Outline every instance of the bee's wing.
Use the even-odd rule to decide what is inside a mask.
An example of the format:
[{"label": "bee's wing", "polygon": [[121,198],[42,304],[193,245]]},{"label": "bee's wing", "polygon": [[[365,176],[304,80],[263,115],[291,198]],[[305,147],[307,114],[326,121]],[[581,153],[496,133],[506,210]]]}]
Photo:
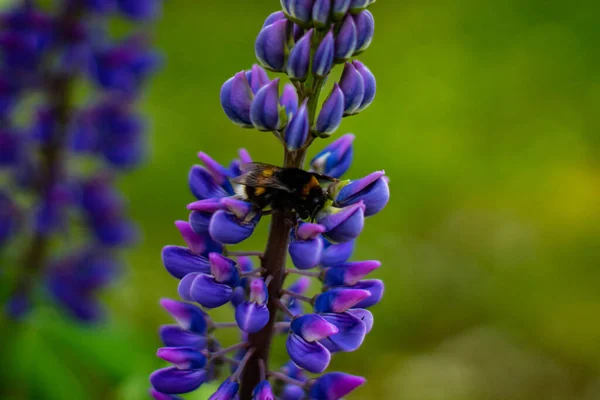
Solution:
[{"label": "bee's wing", "polygon": [[255,187],[259,187],[277,189],[291,192],[290,188],[281,182],[279,180],[276,175],[282,168],[264,163],[254,162],[251,163],[247,163],[240,166],[242,173],[240,176],[230,179],[230,183],[234,184]]},{"label": "bee's wing", "polygon": [[339,182],[339,179],[326,175],[318,173],[312,172],[311,173],[320,183],[325,182]]}]

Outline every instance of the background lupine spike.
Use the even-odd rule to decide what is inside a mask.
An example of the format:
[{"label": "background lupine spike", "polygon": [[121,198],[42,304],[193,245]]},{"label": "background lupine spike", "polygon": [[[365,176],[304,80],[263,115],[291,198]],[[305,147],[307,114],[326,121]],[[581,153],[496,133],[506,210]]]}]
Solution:
[{"label": "background lupine spike", "polygon": [[[309,379],[304,372],[325,373],[334,354],[358,349],[373,326],[373,314],[365,309],[381,301],[384,285],[379,279],[364,279],[382,265],[377,260],[351,261],[356,239],[362,231],[366,218],[382,210],[389,198],[388,178],[380,171],[359,179],[339,180],[351,168],[354,134],[342,135],[319,152],[310,162],[311,171],[301,171],[308,147],[319,137],[328,137],[338,129],[344,116],[357,114],[371,104],[375,95],[375,76],[359,61],[345,62],[340,80],[336,82],[318,112],[319,96],[335,62],[343,62],[366,49],[373,38],[374,23],[372,14],[364,9],[373,2],[345,0],[280,0],[283,9],[266,17],[255,43],[255,52],[260,64],[274,72],[284,72],[292,82],[280,88],[280,78],[270,79],[262,67],[256,65],[226,81],[221,90],[221,103],[227,117],[238,125],[273,132],[283,145],[285,168],[253,161],[246,151],[229,163],[222,163],[203,153],[199,156],[204,165],[192,167],[188,183],[193,195],[199,200],[189,204],[189,223],[180,220],[177,225],[188,248],[168,245],[162,252],[166,270],[179,280],[178,292],[184,300],[200,304],[205,309],[217,308],[229,303],[234,307],[234,322],[215,322],[202,312],[179,303],[166,302],[168,309],[181,326],[165,326],[159,334],[167,347],[159,350],[159,356],[180,368],[182,372],[166,369],[155,372],[150,379],[158,396],[169,396],[191,390],[202,381],[214,381],[224,362],[230,364],[230,376],[224,380],[210,399],[270,400],[277,397],[286,400],[307,398],[337,400],[362,384],[365,379],[341,373],[331,373]],[[265,251],[234,251],[231,247],[250,238],[261,218],[271,218],[269,239]],[[286,348],[291,361],[276,372],[265,357],[275,335],[287,335]],[[237,327],[241,342],[224,349],[216,340],[215,330]],[[323,285],[319,295],[306,297],[311,281]],[[287,253],[294,264],[285,269]],[[290,275],[301,275],[290,285]]]},{"label": "background lupine spike", "polygon": [[[146,124],[136,109],[136,103],[147,81],[161,63],[160,57],[151,49],[149,39],[139,28],[148,29],[152,19],[160,15],[162,0],[138,2],[120,0],[112,10],[111,18],[130,20],[117,39],[93,28],[107,23],[109,17],[87,2],[58,2],[51,7],[31,1],[6,3],[0,12],[0,177],[3,189],[0,193],[0,249],[3,267],[14,264],[15,268],[2,279],[9,283],[1,295],[7,299],[6,310],[11,317],[25,317],[39,298],[46,304],[53,304],[66,315],[79,322],[96,323],[106,315],[97,293],[118,277],[121,266],[114,254],[136,241],[138,232],[126,212],[126,204],[114,186],[114,177],[138,166],[146,156],[145,136]],[[87,96],[81,97],[80,89],[86,87]]]}]

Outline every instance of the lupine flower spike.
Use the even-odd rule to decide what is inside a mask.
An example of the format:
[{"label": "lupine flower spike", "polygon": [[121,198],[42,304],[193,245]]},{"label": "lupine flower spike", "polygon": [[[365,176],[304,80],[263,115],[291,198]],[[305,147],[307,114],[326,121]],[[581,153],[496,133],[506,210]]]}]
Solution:
[{"label": "lupine flower spike", "polygon": [[[214,380],[216,389],[210,399],[270,400],[277,399],[339,400],[366,382],[364,378],[340,372],[326,372],[335,353],[357,351],[373,327],[373,314],[367,309],[380,302],[384,289],[383,282],[368,276],[382,266],[378,260],[350,260],[366,219],[382,211],[389,199],[389,179],[381,169],[362,178],[342,180],[353,160],[355,134],[342,135],[327,145],[310,161],[308,170],[303,169],[307,149],[315,140],[332,136],[343,122],[343,118],[364,111],[375,98],[375,76],[365,65],[351,58],[365,51],[373,40],[374,18],[368,8],[375,0],[281,0],[282,9],[268,16],[258,34],[254,48],[260,64],[236,74],[222,85],[220,101],[226,116],[238,126],[274,133],[284,147],[284,161],[281,167],[254,162],[244,149],[230,164],[222,164],[200,152],[201,165],[192,167],[189,177],[190,191],[197,199],[189,204],[189,220],[175,222],[187,246],[165,246],[162,256],[166,271],[179,281],[178,290],[184,302],[162,299],[162,304],[179,324],[162,326],[159,334],[165,346],[156,355],[172,365],[151,374],[151,395],[157,400],[174,399]],[[264,219],[271,219],[265,251],[239,251],[232,247],[255,234],[255,227]],[[282,366],[272,366],[268,357],[276,335],[284,335],[290,361]],[[333,85],[319,108],[319,98],[325,81],[337,62],[344,65],[341,79]],[[211,308],[232,306],[234,321],[217,323],[207,315]],[[238,329],[240,342],[224,345],[217,340],[220,329]],[[281,76],[270,80],[265,69],[286,74],[291,83],[284,84]],[[311,282],[321,282],[319,295],[306,296]],[[285,266],[289,254],[291,266]]]},{"label": "lupine flower spike", "polygon": [[[136,103],[145,83],[158,66],[159,60],[145,32],[149,22],[159,16],[162,0],[117,1],[99,1],[13,2],[0,13],[0,179],[5,184],[0,192],[0,256],[3,270],[15,279],[8,279],[7,298],[0,299],[11,317],[24,317],[38,298],[44,299],[38,303],[53,303],[78,321],[97,321],[104,313],[96,293],[116,278],[121,268],[117,260],[118,250],[132,243],[136,238],[136,228],[125,212],[126,204],[114,184],[116,174],[134,169],[144,158],[146,125],[136,109]],[[102,28],[114,15],[129,19],[131,30],[116,40]],[[87,100],[78,102],[79,87],[89,87]],[[32,98],[41,99],[32,113],[28,111]],[[84,163],[94,168],[79,168]],[[52,301],[44,300],[46,293]]]}]

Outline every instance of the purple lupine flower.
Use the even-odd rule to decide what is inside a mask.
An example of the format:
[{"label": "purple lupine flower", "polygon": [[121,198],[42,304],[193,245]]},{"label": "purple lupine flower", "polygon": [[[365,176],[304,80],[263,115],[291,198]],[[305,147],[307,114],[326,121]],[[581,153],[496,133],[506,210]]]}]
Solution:
[{"label": "purple lupine flower", "polygon": [[[21,2],[0,12],[0,177],[7,185],[6,195],[11,203],[0,207],[0,248],[13,237],[22,241],[24,254],[17,255],[25,265],[15,273],[14,285],[8,288],[9,301],[6,308],[11,316],[22,316],[34,305],[38,292],[50,295],[51,302],[71,317],[83,322],[94,322],[105,314],[97,293],[118,276],[117,250],[130,244],[137,238],[137,229],[127,216],[125,202],[114,185],[115,174],[139,165],[145,153],[144,138],[145,124],[135,108],[142,89],[159,65],[159,58],[147,37],[139,32],[137,21],[156,17],[163,0],[86,0],[74,2],[60,2],[54,7],[41,6],[33,2]],[[109,11],[118,11],[120,15],[135,22],[119,42],[101,29]],[[17,105],[32,95],[40,99],[35,108],[14,114]],[[79,101],[74,89],[83,86],[90,87],[86,103]],[[91,168],[81,168],[67,161],[75,154]],[[28,125],[16,127],[23,116]],[[3,191],[0,195],[0,203],[6,203]],[[21,205],[22,197],[32,200]],[[11,210],[8,219],[3,215]]]},{"label": "purple lupine flower", "polygon": [[[351,257],[366,218],[379,213],[389,200],[389,180],[381,170],[358,180],[338,180],[349,170],[354,152],[354,134],[345,134],[330,143],[311,160],[309,172],[301,171],[308,146],[320,137],[326,138],[335,133],[344,116],[357,114],[372,103],[375,93],[375,79],[372,73],[359,61],[345,62],[343,74],[317,111],[319,93],[335,62],[342,62],[366,49],[373,38],[373,14],[365,10],[373,1],[333,0],[281,0],[283,11],[277,11],[266,18],[255,42],[256,55],[262,65],[273,72],[284,72],[293,82],[279,91],[280,78],[269,79],[265,71],[256,65],[226,81],[221,90],[221,104],[227,117],[240,126],[273,132],[283,145],[285,157],[284,168],[253,161],[244,149],[230,164],[222,164],[204,153],[198,154],[204,166],[193,166],[189,176],[190,191],[197,200],[188,205],[189,220],[175,222],[187,246],[166,246],[163,250],[163,262],[168,273],[179,280],[178,293],[189,304],[170,301],[165,306],[180,324],[162,326],[159,333],[165,347],[157,355],[175,366],[161,369],[151,375],[152,394],[157,400],[173,399],[175,394],[191,391],[206,381],[214,381],[222,363],[230,364],[230,374],[209,399],[271,400],[340,399],[364,383],[364,378],[338,372],[325,373],[335,353],[357,351],[373,327],[373,314],[364,308],[375,306],[381,299],[384,291],[383,281],[370,278],[382,264],[378,260],[353,261]],[[269,238],[265,251],[237,251],[234,246],[256,234],[258,220],[271,218]],[[280,368],[272,368],[267,357],[275,335],[287,335],[285,347],[291,360]],[[234,322],[213,322],[205,311],[227,304],[234,307]],[[240,342],[224,348],[216,341],[213,330],[238,329]],[[321,291],[313,297],[306,297],[314,280],[321,283]],[[285,259],[289,253],[293,266],[285,268]],[[324,375],[308,379],[306,372]],[[300,276],[290,283],[290,275]],[[192,327],[193,319],[201,322]]]}]

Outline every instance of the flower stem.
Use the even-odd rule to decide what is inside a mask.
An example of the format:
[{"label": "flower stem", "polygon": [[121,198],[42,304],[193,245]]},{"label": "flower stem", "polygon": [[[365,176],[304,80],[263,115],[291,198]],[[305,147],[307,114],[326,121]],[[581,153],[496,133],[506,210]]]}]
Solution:
[{"label": "flower stem", "polygon": [[306,302],[310,304],[311,304],[315,301],[311,298],[301,295],[289,290],[285,289],[284,288],[281,292],[282,295],[287,295],[298,300]]},{"label": "flower stem", "polygon": [[314,277],[318,278],[322,276],[322,272],[311,271],[307,271],[295,269],[286,269],[286,273],[289,274],[293,274],[305,276],[310,277]]},{"label": "flower stem", "polygon": [[235,257],[242,256],[252,256],[263,257],[264,253],[259,251],[228,251],[227,254],[229,256],[237,256]]},{"label": "flower stem", "polygon": [[269,376],[282,381],[285,383],[295,385],[302,387],[306,386],[306,382],[294,379],[280,372],[276,372],[272,371],[274,372],[269,372]]},{"label": "flower stem", "polygon": [[241,342],[236,344],[218,351],[210,354],[210,359],[214,359],[222,357],[224,355],[234,351],[248,347],[248,342]]}]

